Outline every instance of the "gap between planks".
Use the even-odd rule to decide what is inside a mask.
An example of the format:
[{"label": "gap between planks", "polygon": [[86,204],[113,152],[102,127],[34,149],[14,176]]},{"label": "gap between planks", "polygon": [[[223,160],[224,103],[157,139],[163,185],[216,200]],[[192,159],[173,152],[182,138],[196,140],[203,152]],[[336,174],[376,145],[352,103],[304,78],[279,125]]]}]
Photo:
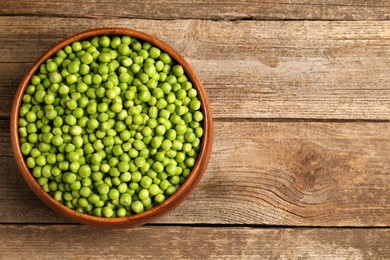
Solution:
[{"label": "gap between planks", "polygon": [[[342,22],[357,21],[355,22],[374,21],[372,22],[389,21],[389,18],[361,19],[348,19],[343,18],[337,19],[303,18],[274,18],[260,17],[246,16],[230,18],[229,17],[223,18],[203,18],[199,19],[198,17],[174,18],[142,17],[143,18],[131,17],[125,17],[117,16],[119,17],[110,16],[110,19],[123,19],[127,21],[136,20],[142,19],[148,21],[148,20],[159,21],[169,21],[192,20],[207,20],[216,22],[221,21],[235,22],[242,21],[263,21],[267,22],[282,21],[289,21],[293,22],[298,21],[303,21],[316,22],[320,21],[325,22],[335,22],[337,21]],[[20,17],[43,18],[57,18],[80,19],[92,19],[99,20],[107,18],[102,17],[98,17],[85,15],[81,16],[72,15],[54,14],[32,14],[16,13],[14,14],[0,14],[0,17],[12,17],[16,18]]]}]

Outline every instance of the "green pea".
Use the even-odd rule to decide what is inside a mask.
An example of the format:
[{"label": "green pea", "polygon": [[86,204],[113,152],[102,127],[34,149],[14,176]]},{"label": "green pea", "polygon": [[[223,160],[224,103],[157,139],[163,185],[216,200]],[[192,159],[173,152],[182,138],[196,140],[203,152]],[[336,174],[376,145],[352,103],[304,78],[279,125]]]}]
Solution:
[{"label": "green pea", "polygon": [[112,211],[114,210],[108,207],[104,207],[102,210],[102,214],[103,216],[108,218],[113,216],[114,212]]},{"label": "green pea", "polygon": [[70,172],[65,172],[67,173],[64,173],[63,177],[63,181],[66,183],[70,184],[76,181],[77,177],[74,173]]},{"label": "green pea", "polygon": [[109,186],[107,184],[103,183],[97,186],[97,191],[98,189],[99,194],[103,195],[108,194],[109,190]]},{"label": "green pea", "polygon": [[157,194],[154,199],[157,204],[160,204],[165,201],[165,196],[162,194]]},{"label": "green pea", "polygon": [[91,173],[91,169],[89,165],[82,165],[79,170],[79,175],[84,178],[85,178],[89,177]]},{"label": "green pea", "polygon": [[110,189],[109,193],[108,194],[109,198],[112,200],[118,199],[120,195],[119,191],[116,189]]},{"label": "green pea", "polygon": [[33,145],[29,143],[23,143],[21,146],[21,150],[23,154],[23,155],[27,155],[30,154],[31,151],[33,147]]},{"label": "green pea", "polygon": [[134,213],[140,213],[144,211],[144,205],[139,201],[135,201],[131,203],[131,208]]},{"label": "green pea", "polygon": [[121,205],[127,207],[125,206],[130,206],[132,203],[132,199],[131,195],[130,195],[126,193],[122,194],[121,193],[119,201]]}]

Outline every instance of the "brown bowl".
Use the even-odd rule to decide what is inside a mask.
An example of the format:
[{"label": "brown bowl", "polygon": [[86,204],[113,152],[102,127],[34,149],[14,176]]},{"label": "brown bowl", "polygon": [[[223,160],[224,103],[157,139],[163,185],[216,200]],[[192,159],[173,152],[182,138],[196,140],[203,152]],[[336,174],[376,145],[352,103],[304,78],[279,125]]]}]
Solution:
[{"label": "brown bowl", "polygon": [[[185,60],[182,56],[165,43],[152,36],[133,30],[121,28],[100,28],[79,33],[60,42],[43,54],[25,75],[18,88],[13,101],[10,124],[10,129],[12,148],[16,162],[23,177],[34,193],[48,206],[61,215],[80,223],[98,227],[107,227],[114,228],[139,226],[145,224],[166,214],[175,208],[189,196],[198,184],[204,173],[210,157],[212,147],[213,129],[213,125],[210,105],[204,88],[200,80],[190,65]],[[29,83],[31,78],[43,63],[61,49],[75,41],[81,41],[96,36],[102,36],[105,35],[126,35],[146,41],[153,44],[170,55],[178,63],[183,67],[186,73],[198,92],[198,96],[201,102],[204,116],[203,124],[204,132],[201,142],[201,147],[196,164],[193,168],[191,173],[179,189],[170,197],[160,204],[144,212],[126,217],[111,218],[97,217],[80,213],[66,207],[58,202],[42,189],[30,172],[26,164],[20,148],[18,128],[19,109],[21,105],[22,98]]]}]

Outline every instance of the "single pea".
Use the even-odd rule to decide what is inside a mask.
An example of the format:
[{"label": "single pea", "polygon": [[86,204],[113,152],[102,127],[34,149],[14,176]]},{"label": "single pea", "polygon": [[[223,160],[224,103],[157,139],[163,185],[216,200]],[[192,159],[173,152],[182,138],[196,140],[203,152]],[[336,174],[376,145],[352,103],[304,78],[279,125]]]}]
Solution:
[{"label": "single pea", "polygon": [[88,52],[85,53],[81,56],[80,61],[85,64],[91,64],[93,61],[93,56]]},{"label": "single pea", "polygon": [[46,157],[42,155],[39,156],[35,159],[36,165],[40,166],[44,166],[46,163]]},{"label": "single pea", "polygon": [[98,85],[102,82],[102,76],[98,74],[95,74],[92,78],[92,80],[93,84]]},{"label": "single pea", "polygon": [[138,197],[140,200],[144,200],[150,197],[148,196],[150,195],[148,189],[141,189],[138,193]]},{"label": "single pea", "polygon": [[160,49],[159,49],[155,47],[151,47],[149,51],[149,56],[154,59],[160,58],[159,57],[161,53]]},{"label": "single pea", "polygon": [[176,174],[177,170],[176,166],[173,164],[168,164],[165,168],[166,172],[170,175],[171,175],[171,176]]},{"label": "single pea", "polygon": [[27,155],[30,154],[31,151],[33,147],[33,145],[29,143],[23,143],[21,146],[21,150],[23,154],[23,155]]},{"label": "single pea", "polygon": [[[176,192],[176,188],[173,186],[171,186],[167,188],[165,193],[169,196],[170,196],[174,193]],[[173,176],[176,177],[178,176]]]},{"label": "single pea", "polygon": [[62,77],[60,73],[53,71],[55,72],[51,72],[49,75],[49,79],[51,83],[60,83],[62,81]]},{"label": "single pea", "polygon": [[[107,36],[103,36],[95,40],[96,42],[103,47],[109,47],[110,45],[110,38]],[[97,47],[99,46],[96,46],[97,43],[93,44],[95,43],[91,43]]]},{"label": "single pea", "polygon": [[46,68],[47,72],[53,72],[57,70],[57,66],[56,62],[52,61],[48,61],[46,64]]},{"label": "single pea", "polygon": [[132,49],[135,51],[140,51],[142,48],[142,46],[140,42],[138,41],[133,41],[131,44]]},{"label": "single pea", "polygon": [[35,85],[36,87],[36,85],[40,84],[41,80],[39,76],[35,75],[31,78],[31,84]]},{"label": "single pea", "polygon": [[74,125],[70,127],[70,131],[69,129],[70,134],[75,135],[81,135],[83,130],[82,127],[81,127],[77,125]]},{"label": "single pea", "polygon": [[[130,172],[124,172],[120,175],[119,179],[120,177],[120,179],[123,183],[128,182],[130,181],[132,176],[131,176]],[[127,190],[127,187],[126,188]]]},{"label": "single pea", "polygon": [[24,127],[28,125],[29,123],[26,119],[22,118],[19,118],[18,123],[19,126]]},{"label": "single pea", "polygon": [[139,114],[137,114],[133,116],[133,123],[137,125],[141,125],[143,122],[143,117]]},{"label": "single pea", "polygon": [[26,163],[27,167],[31,169],[35,167],[36,163],[35,164],[35,159],[33,157],[29,157],[26,159]]},{"label": "single pea", "polygon": [[172,63],[171,62],[172,60],[170,56],[168,55],[170,54],[165,53],[161,53],[159,59],[160,57],[160,60],[166,64]]},{"label": "single pea", "polygon": [[86,186],[82,187],[81,187],[79,191],[79,192],[82,197],[88,198],[91,194],[92,191],[91,190],[89,187],[84,187]]},{"label": "single pea", "polygon": [[132,172],[131,176],[132,182],[140,182],[142,178],[142,174],[139,172],[136,171]]},{"label": "single pea", "polygon": [[90,166],[85,164],[86,165],[82,165],[79,170],[79,172],[78,172],[81,177],[85,178],[89,177],[91,173],[91,169]]},{"label": "single pea", "polygon": [[121,195],[120,194],[120,198],[119,201],[121,205],[127,207],[125,206],[130,206],[132,203],[132,199],[131,195],[127,194],[129,193],[125,193]]},{"label": "single pea", "polygon": [[100,199],[99,195],[95,194],[96,193],[91,193],[88,197],[88,201],[93,204],[95,204],[99,202],[100,200]]},{"label": "single pea", "polygon": [[124,55],[128,55],[130,51],[129,45],[124,43],[123,43],[118,46],[118,50],[119,54]]},{"label": "single pea", "polygon": [[118,210],[117,208],[116,215],[118,217],[125,217],[127,214],[127,212],[125,208],[119,208]]},{"label": "single pea", "polygon": [[[27,126],[27,128],[26,128],[28,133],[30,134],[32,133],[36,133],[38,130],[37,125],[33,123],[29,123]],[[41,130],[43,133],[42,129]]]},{"label": "single pea", "polygon": [[120,195],[119,191],[116,189],[110,189],[109,193],[108,194],[109,198],[112,200],[118,199]]},{"label": "single pea", "polygon": [[99,56],[99,61],[105,63],[106,63],[110,62],[111,58],[111,57],[109,53],[100,53]]},{"label": "single pea", "polygon": [[128,68],[129,67],[133,64],[133,60],[131,58],[127,57],[126,57],[122,59],[121,62],[121,63],[123,66]]},{"label": "single pea", "polygon": [[99,123],[97,119],[92,118],[88,120],[87,123],[87,127],[91,129],[95,129],[99,127]]},{"label": "single pea", "polygon": [[66,107],[71,110],[73,110],[77,108],[77,101],[73,99],[69,99],[66,103]]},{"label": "single pea", "polygon": [[155,171],[159,173],[163,171],[164,169],[164,165],[163,167],[162,163],[157,161],[157,162],[154,163],[152,167]]},{"label": "single pea", "polygon": [[77,177],[76,174],[75,174],[71,172],[67,172],[65,173],[64,173],[63,177],[63,181],[66,183],[70,184],[76,181]]},{"label": "single pea", "polygon": [[160,185],[158,186],[163,190],[167,190],[171,185],[169,181],[165,179],[166,180],[161,181]]},{"label": "single pea", "polygon": [[136,139],[138,140],[134,140],[133,145],[133,147],[139,151],[145,148],[145,145],[143,141]]},{"label": "single pea", "polygon": [[113,147],[112,151],[115,156],[120,156],[124,152],[121,146],[119,145],[117,145]]},{"label": "single pea", "polygon": [[201,104],[199,100],[198,99],[194,99],[190,102],[189,107],[193,110],[199,110],[201,106]]},{"label": "single pea", "polygon": [[152,148],[159,148],[161,146],[163,139],[162,140],[161,136],[156,136],[152,138],[151,143]]},{"label": "single pea", "polygon": [[[69,170],[74,173],[77,173],[79,171],[80,165],[79,161],[75,162],[73,162],[69,164]],[[81,157],[80,160],[81,162]]]},{"label": "single pea", "polygon": [[195,159],[193,158],[187,158],[185,161],[185,165],[190,168],[194,166],[195,164]]},{"label": "single pea", "polygon": [[179,77],[180,76],[184,75],[184,71],[183,67],[179,65],[175,65],[172,69],[173,72],[175,76]]},{"label": "single pea", "polygon": [[[38,142],[38,135],[36,133],[32,133],[27,136],[27,132],[26,134],[28,141],[29,142],[34,144]],[[20,128],[19,130],[21,130]],[[21,132],[20,134],[22,134]]]},{"label": "single pea", "polygon": [[36,89],[35,85],[29,84],[31,85],[28,85],[26,89],[26,93],[31,94],[29,95],[33,95],[35,93]]},{"label": "single pea", "polygon": [[195,111],[193,115],[193,119],[198,122],[201,122],[203,119],[203,114],[199,111]]},{"label": "single pea", "polygon": [[162,109],[166,108],[168,104],[166,100],[162,98],[161,97],[158,101],[157,99],[156,107],[157,105],[157,108]]},{"label": "single pea", "polygon": [[148,176],[143,176],[140,183],[142,187],[147,188],[149,188],[152,183],[152,179]]},{"label": "single pea", "polygon": [[80,66],[79,62],[74,61],[70,63],[69,63],[67,67],[68,71],[72,74],[77,73],[79,71],[80,67]]},{"label": "single pea", "polygon": [[129,166],[128,162],[123,161],[118,164],[118,168],[119,172],[122,172],[123,173],[128,171],[130,166]]},{"label": "single pea", "polygon": [[92,163],[94,165],[98,165],[100,164],[102,160],[102,156],[100,154],[96,153],[94,154],[90,157],[91,164]]},{"label": "single pea", "polygon": [[131,208],[134,213],[140,213],[144,211],[144,205],[139,201],[135,201],[131,203]]},{"label": "single pea", "polygon": [[80,155],[76,152],[72,152],[68,154],[68,160],[71,162],[76,162],[80,159]]},{"label": "single pea", "polygon": [[160,190],[159,186],[156,184],[151,184],[148,189],[149,193],[153,196],[157,195],[158,193],[159,195]]},{"label": "single pea", "polygon": [[73,42],[71,45],[70,53],[71,52],[72,52],[73,49],[73,52],[77,52],[82,50],[82,44],[79,42]]},{"label": "single pea", "polygon": [[143,102],[148,102],[150,100],[151,96],[150,92],[146,90],[145,91],[141,91],[138,96],[139,100]]},{"label": "single pea", "polygon": [[97,186],[97,191],[100,193],[98,194],[105,195],[109,193],[109,186],[107,184],[103,183]]},{"label": "single pea", "polygon": [[170,140],[166,139],[162,142],[161,146],[161,150],[162,149],[165,151],[169,151],[167,150],[171,149],[172,145],[172,142]]},{"label": "single pea", "polygon": [[25,117],[28,122],[35,122],[37,119],[37,114],[33,111],[29,111],[26,115]]},{"label": "single pea", "polygon": [[83,82],[79,82],[77,85],[77,91],[81,93],[87,92],[88,88],[88,85],[87,84]]},{"label": "single pea", "polygon": [[154,199],[154,201],[158,204],[160,204],[165,201],[165,196],[162,194],[157,194]]},{"label": "single pea", "polygon": [[108,218],[113,216],[114,214],[114,213],[113,209],[110,208],[106,206],[106,208],[105,206],[102,210],[102,214],[103,216]]}]

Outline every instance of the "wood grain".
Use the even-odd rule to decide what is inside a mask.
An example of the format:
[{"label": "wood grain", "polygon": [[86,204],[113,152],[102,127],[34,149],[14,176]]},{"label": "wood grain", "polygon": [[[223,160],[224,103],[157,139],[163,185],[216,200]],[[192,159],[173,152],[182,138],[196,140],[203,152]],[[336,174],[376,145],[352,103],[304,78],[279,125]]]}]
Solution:
[{"label": "wood grain", "polygon": [[[215,126],[215,137],[213,151],[209,165],[201,182],[195,191],[179,208],[162,218],[156,223],[195,224],[252,224],[314,226],[388,226],[390,222],[389,202],[390,198],[390,176],[387,172],[390,168],[390,123],[368,123],[360,122],[350,123],[306,122],[234,122],[216,121]],[[0,207],[5,210],[0,211],[0,223],[27,223],[67,222],[50,211],[35,197],[21,178],[13,158],[8,156],[11,152],[8,139],[7,120],[1,120],[1,126],[0,164],[3,168],[0,172]]]},{"label": "wood grain", "polygon": [[[390,259],[390,174],[390,89],[388,83],[390,79],[390,0],[369,1],[270,0],[226,1],[197,0],[181,1],[144,1],[66,0],[62,1],[0,0],[0,208],[0,259],[51,259],[60,257],[74,259],[126,259],[130,258],[207,259]],[[195,69],[206,87],[216,119],[214,149],[207,172],[195,192],[177,209],[157,222],[141,228],[117,230],[104,230],[77,225],[49,210],[30,190],[19,173],[11,153],[8,118],[14,93],[24,73],[43,52],[65,37],[81,31],[99,27],[122,27],[139,30],[160,38],[182,54]]]},{"label": "wood grain", "polygon": [[104,18],[132,18],[155,19],[211,19],[216,20],[221,19],[238,20],[242,19],[247,20],[296,20],[300,19],[311,20],[380,20],[389,19],[390,15],[388,11],[390,7],[390,3],[386,0],[366,1],[362,0],[354,1],[345,1],[339,0],[325,1],[317,0],[263,1],[259,0],[239,1],[220,1],[202,0],[180,1],[158,0],[160,1],[117,1],[114,3],[101,0],[75,1],[32,1],[24,0],[20,1],[4,0],[0,2],[0,15],[57,16],[73,18],[75,17]]},{"label": "wood grain", "polygon": [[195,69],[207,89],[215,118],[285,118],[390,120],[390,89],[388,85],[390,78],[390,21],[340,22],[317,22],[301,21],[291,22],[238,21],[234,22],[224,21],[175,20],[171,21],[112,19],[101,20],[30,17],[0,17],[0,79],[0,116],[9,115],[12,96],[23,74],[41,53],[66,36],[94,27],[126,27],[140,30],[158,37],[169,44],[183,55]]},{"label": "wood grain", "polygon": [[131,258],[172,259],[260,259],[322,259],[388,259],[390,255],[388,244],[390,240],[390,232],[386,229],[274,229],[252,228],[224,228],[165,226],[166,227],[148,226],[134,229],[114,230],[105,230],[75,225],[52,225],[48,226],[36,225],[24,225],[20,226],[12,225],[0,225],[0,250],[4,259],[51,259],[59,257],[67,259],[82,259],[92,257],[96,259],[127,259]]}]

